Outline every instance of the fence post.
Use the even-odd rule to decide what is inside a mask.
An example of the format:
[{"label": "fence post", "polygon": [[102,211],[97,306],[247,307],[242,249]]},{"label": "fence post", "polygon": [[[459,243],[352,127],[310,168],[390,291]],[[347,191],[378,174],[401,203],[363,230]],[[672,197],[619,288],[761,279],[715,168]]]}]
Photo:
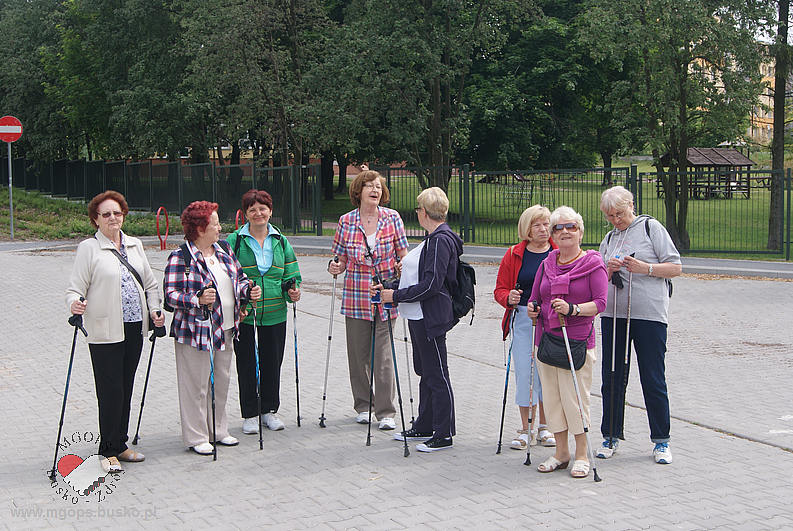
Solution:
[{"label": "fence post", "polygon": [[476,211],[476,180],[475,175],[470,175],[470,166],[466,164],[465,167],[468,172],[470,183],[470,219],[469,217],[470,225],[470,241],[475,243],[476,239],[475,229]]},{"label": "fence post", "polygon": [[314,190],[313,194],[314,198],[314,217],[316,225],[316,236],[322,236],[323,232],[322,222],[321,203],[322,188],[321,185],[321,168],[314,165],[312,171],[314,174]]},{"label": "fence post", "polygon": [[183,187],[182,164],[181,157],[178,161],[177,170],[177,174],[178,204],[178,211],[180,215],[183,209]]},{"label": "fence post", "polygon": [[291,222],[293,234],[298,234],[297,200],[296,193],[296,180],[299,176],[299,167],[293,164],[294,165],[289,166],[290,188]]},{"label": "fence post", "polygon": [[469,173],[469,167],[467,164],[462,166],[462,185],[463,203],[462,207],[463,233],[463,242],[470,242],[469,232],[470,230],[470,206]]},{"label": "fence post", "polygon": [[788,262],[790,260],[791,236],[791,190],[793,182],[791,168],[787,168],[787,173],[785,186],[787,194],[787,212],[786,216],[787,234],[785,247],[786,249],[785,255]]},{"label": "fence post", "polygon": [[631,164],[630,169],[630,174],[628,179],[629,189],[637,199],[636,203],[637,211],[636,213],[638,214],[642,212],[642,204],[641,195],[639,194],[638,177],[638,168],[636,164]]},{"label": "fence post", "polygon": [[152,160],[150,159],[148,160],[149,190],[149,212],[153,212],[154,201],[153,180],[153,167]]},{"label": "fence post", "polygon": [[210,161],[210,175],[212,190],[212,202],[217,203],[216,186],[216,180],[215,163]]}]

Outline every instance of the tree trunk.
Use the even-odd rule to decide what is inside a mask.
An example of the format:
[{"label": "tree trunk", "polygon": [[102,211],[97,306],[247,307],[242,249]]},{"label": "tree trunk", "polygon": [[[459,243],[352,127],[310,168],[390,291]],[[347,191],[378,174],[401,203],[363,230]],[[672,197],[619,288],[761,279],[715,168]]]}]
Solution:
[{"label": "tree trunk", "polygon": [[347,181],[347,167],[349,163],[349,156],[345,153],[340,153],[336,152],[336,159],[338,163],[339,168],[339,172],[338,185],[336,189],[336,193],[344,193],[347,188],[346,179]]},{"label": "tree trunk", "polygon": [[334,195],[333,184],[333,153],[329,150],[325,150],[321,152],[321,183],[324,200],[332,200]]},{"label": "tree trunk", "polygon": [[613,153],[605,151],[601,151],[600,155],[603,161],[604,170],[601,186],[611,186],[614,184],[611,170],[612,164],[612,159]]},{"label": "tree trunk", "polygon": [[775,67],[773,121],[773,135],[771,148],[772,156],[772,169],[767,248],[771,250],[782,249],[781,227],[783,223],[784,159],[785,107],[786,80],[788,75],[790,54],[787,42],[789,9],[789,0],[779,0],[779,14],[775,52]]}]

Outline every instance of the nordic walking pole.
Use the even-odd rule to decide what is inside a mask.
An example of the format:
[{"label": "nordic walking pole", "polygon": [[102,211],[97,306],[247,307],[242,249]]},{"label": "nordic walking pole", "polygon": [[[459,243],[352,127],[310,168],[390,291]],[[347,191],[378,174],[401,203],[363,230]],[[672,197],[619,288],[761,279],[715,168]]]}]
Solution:
[{"label": "nordic walking pole", "polygon": [[[69,324],[74,327],[74,331],[70,357],[67,374],[60,417],[58,434],[55,447],[55,454],[53,462],[53,466],[48,476],[52,482],[56,481],[55,471],[56,467],[60,440],[62,433],[62,429],[71,375],[76,344],[78,330],[82,332],[87,338],[87,332],[83,326],[83,320],[82,315],[74,314],[67,320]],[[80,297],[81,302],[85,301],[84,297]]]},{"label": "nordic walking pole", "polygon": [[[211,399],[212,421],[212,427],[213,431],[212,435],[213,445],[213,461],[217,460],[216,420],[216,404],[215,397],[214,374],[214,339],[212,331],[211,312],[209,305],[202,306],[204,320],[208,321],[208,340],[210,363],[210,383]],[[207,289],[215,288],[213,284],[197,292],[198,298]]]},{"label": "nordic walking pole", "polygon": [[512,352],[514,340],[514,322],[516,309],[512,308],[510,327],[511,334],[510,345],[507,358],[505,382],[504,388],[499,436],[496,455],[501,453],[503,434],[503,430],[507,397],[508,386]]},{"label": "nordic walking pole", "polygon": [[[632,278],[633,273],[629,271],[628,278],[628,290],[626,314],[626,334],[624,358],[623,376],[622,395],[622,412],[623,426],[624,424],[624,416],[626,400],[630,359],[630,335],[631,313]],[[635,253],[631,253],[631,257],[635,257]]]},{"label": "nordic walking pole", "polygon": [[[400,414],[402,425],[402,434],[406,433],[406,429],[401,390],[399,380],[396,355],[391,316],[391,309],[387,302],[386,308],[389,334],[395,376]],[[404,448],[404,457],[408,457],[410,454],[407,442],[407,437],[403,436]]]},{"label": "nordic walking pole", "polygon": [[609,417],[609,448],[613,450],[614,434],[614,384],[615,370],[616,348],[616,336],[617,314],[617,285],[614,284],[613,318],[612,331],[612,354],[611,359],[610,384]]},{"label": "nordic walking pole", "polygon": [[260,450],[263,450],[263,433],[261,411],[260,366],[259,350],[258,345],[257,310],[258,301],[253,301],[253,311],[254,321],[253,326],[254,344],[256,383],[257,411],[259,442]]},{"label": "nordic walking pole", "polygon": [[[529,427],[529,440],[527,446],[527,456],[524,465],[528,466],[531,465],[530,452],[531,448],[532,428],[532,418],[534,410],[533,400],[534,380],[536,345],[537,330],[539,319],[535,319],[533,323],[533,332],[532,343],[530,351],[531,358],[530,363],[530,387],[529,404],[530,402],[528,423]],[[538,304],[532,300],[531,303],[534,311],[538,311]],[[539,401],[538,403],[538,416],[539,414]]]},{"label": "nordic walking pole", "polygon": [[[333,275],[333,284],[331,298],[331,303],[328,330],[328,342],[326,356],[326,363],[325,367],[321,415],[319,418],[319,426],[322,428],[326,428],[325,421],[326,420],[325,413],[329,365],[331,349],[332,333],[335,302],[335,297],[337,281],[337,275]],[[338,256],[334,256],[333,261],[338,264],[339,260]]]},{"label": "nordic walking pole", "polygon": [[588,457],[592,467],[594,476],[594,481],[598,482],[602,481],[598,474],[593,456],[593,452],[589,434],[589,429],[586,423],[584,416],[582,400],[575,369],[566,328],[565,317],[558,313],[559,320],[562,330],[566,349],[572,377],[578,402],[582,424],[586,439]]},{"label": "nordic walking pole", "polygon": [[405,347],[406,370],[408,379],[409,389],[409,398],[411,410],[411,425],[415,422],[414,403],[414,399],[412,389],[410,360],[408,347],[407,320],[403,317],[402,321],[403,323],[403,339]]},{"label": "nordic walking pole", "polygon": [[[292,302],[293,312],[293,338],[295,358],[295,373],[296,395],[297,426],[301,427],[300,405],[299,394],[299,378],[298,355],[298,337],[296,323],[296,302]],[[296,282],[294,278],[282,283],[282,291],[287,291],[287,292],[295,287]]]},{"label": "nordic walking pole", "polygon": [[[139,438],[139,431],[141,420],[150,374],[152,364],[153,354],[155,347],[155,342],[157,337],[163,337],[167,334],[164,326],[161,327],[155,327],[152,331],[150,338],[151,346],[143,392],[142,393],[141,402],[135,435],[132,441],[132,445],[137,445]],[[158,317],[162,313],[158,311]]]},{"label": "nordic walking pole", "polygon": [[[376,323],[373,315],[371,327],[371,354],[370,363],[369,386],[369,396],[368,429],[367,433],[366,446],[371,446],[371,430],[372,412],[373,390],[373,372],[375,348],[375,331]],[[375,311],[377,311],[377,307],[375,304]]]}]

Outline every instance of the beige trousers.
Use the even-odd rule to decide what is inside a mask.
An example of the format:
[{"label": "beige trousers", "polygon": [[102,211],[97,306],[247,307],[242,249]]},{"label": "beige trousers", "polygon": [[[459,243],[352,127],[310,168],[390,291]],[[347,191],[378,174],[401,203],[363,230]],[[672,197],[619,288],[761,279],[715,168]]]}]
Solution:
[{"label": "beige trousers", "polygon": [[[538,361],[537,365],[542,387],[544,409],[548,428],[551,432],[556,433],[568,430],[574,435],[584,433],[579,406],[571,371],[567,369],[558,368]],[[590,427],[590,392],[592,383],[593,367],[596,360],[595,349],[588,349],[585,363],[576,373],[583,409],[583,414],[586,425]]]},{"label": "beige trousers", "polygon": [[[185,446],[192,447],[207,442],[212,442],[212,401],[210,387],[210,357],[208,351],[201,351],[189,345],[175,342],[175,352],[182,435]],[[233,329],[224,331],[226,350],[214,352],[214,379],[217,439],[221,440],[229,435],[226,411],[226,405],[229,387],[230,371],[233,352],[232,343]]]},{"label": "beige trousers", "polygon": [[[346,333],[348,361],[351,387],[354,401],[354,409],[359,413],[369,411],[369,380],[371,352],[372,322],[362,319],[357,319],[346,317]],[[387,324],[376,315],[375,320],[374,383],[373,415],[377,418],[395,417],[396,411],[394,406],[395,388],[395,380],[391,350]]]}]

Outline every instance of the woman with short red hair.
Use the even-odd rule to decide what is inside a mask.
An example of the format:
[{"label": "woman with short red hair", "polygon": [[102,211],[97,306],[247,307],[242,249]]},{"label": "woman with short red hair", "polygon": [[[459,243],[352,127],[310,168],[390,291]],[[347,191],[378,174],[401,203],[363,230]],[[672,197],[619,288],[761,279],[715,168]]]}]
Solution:
[{"label": "woman with short red hair", "polygon": [[[196,201],[187,206],[181,217],[186,242],[171,253],[165,270],[164,289],[166,302],[175,310],[170,334],[175,340],[176,367],[183,441],[188,448],[201,455],[213,455],[213,442],[226,446],[235,446],[239,441],[228,432],[226,405],[229,383],[233,339],[238,330],[241,310],[248,299],[257,300],[261,294],[261,289],[250,282],[226,243],[219,244],[218,239],[221,229],[217,213],[218,204],[204,201]],[[212,419],[207,410],[211,407],[209,341],[214,345],[214,384],[216,411],[216,441],[212,441]],[[209,319],[203,318],[204,308],[209,309]]]}]

